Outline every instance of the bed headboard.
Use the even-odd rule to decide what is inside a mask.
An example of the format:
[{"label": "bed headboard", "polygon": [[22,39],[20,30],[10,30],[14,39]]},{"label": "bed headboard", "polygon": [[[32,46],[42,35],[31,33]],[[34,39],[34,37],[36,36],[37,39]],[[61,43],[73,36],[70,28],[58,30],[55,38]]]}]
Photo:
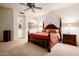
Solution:
[{"label": "bed headboard", "polygon": [[57,27],[53,24],[49,24],[43,29],[60,29]]}]

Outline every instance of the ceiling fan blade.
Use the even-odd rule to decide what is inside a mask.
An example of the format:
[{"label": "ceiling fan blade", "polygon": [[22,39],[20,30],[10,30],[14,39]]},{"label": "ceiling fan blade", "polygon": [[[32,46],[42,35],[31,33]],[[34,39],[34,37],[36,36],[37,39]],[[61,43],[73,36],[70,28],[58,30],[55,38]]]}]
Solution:
[{"label": "ceiling fan blade", "polygon": [[32,11],[35,12],[35,11],[31,6]]},{"label": "ceiling fan blade", "polygon": [[26,11],[31,8],[28,8],[22,11]]},{"label": "ceiling fan blade", "polygon": [[27,6],[27,4],[23,3],[18,3],[25,6]]},{"label": "ceiling fan blade", "polygon": [[19,12],[20,14],[24,14],[24,12]]},{"label": "ceiling fan blade", "polygon": [[40,7],[33,7],[36,9],[43,9]]}]

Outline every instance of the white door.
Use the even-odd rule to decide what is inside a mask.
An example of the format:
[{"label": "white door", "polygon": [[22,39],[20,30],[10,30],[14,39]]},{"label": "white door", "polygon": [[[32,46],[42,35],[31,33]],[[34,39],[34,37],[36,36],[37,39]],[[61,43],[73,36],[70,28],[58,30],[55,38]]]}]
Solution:
[{"label": "white door", "polygon": [[19,15],[18,20],[18,37],[19,39],[23,39],[24,35],[24,25],[25,27],[24,23],[25,17],[24,15]]}]

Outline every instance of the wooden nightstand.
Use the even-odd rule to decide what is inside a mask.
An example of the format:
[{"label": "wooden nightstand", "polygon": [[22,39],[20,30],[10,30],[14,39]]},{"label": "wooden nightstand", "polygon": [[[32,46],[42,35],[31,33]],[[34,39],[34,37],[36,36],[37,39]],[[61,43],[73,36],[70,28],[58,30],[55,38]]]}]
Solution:
[{"label": "wooden nightstand", "polygon": [[70,34],[63,34],[63,43],[65,43],[73,45],[77,45],[76,42],[76,35]]}]

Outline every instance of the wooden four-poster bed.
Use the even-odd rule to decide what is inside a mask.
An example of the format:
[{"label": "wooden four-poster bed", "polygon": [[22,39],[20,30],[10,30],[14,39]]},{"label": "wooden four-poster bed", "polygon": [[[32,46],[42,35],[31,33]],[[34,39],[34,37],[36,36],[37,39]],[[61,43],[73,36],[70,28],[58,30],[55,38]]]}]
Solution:
[{"label": "wooden four-poster bed", "polygon": [[61,40],[61,20],[60,18],[59,27],[57,27],[53,24],[48,24],[44,29],[44,21],[43,24],[43,28],[42,32],[32,33],[28,32],[28,42],[30,42],[40,46],[47,49],[48,52],[51,52],[51,47],[52,47],[56,44]]}]

